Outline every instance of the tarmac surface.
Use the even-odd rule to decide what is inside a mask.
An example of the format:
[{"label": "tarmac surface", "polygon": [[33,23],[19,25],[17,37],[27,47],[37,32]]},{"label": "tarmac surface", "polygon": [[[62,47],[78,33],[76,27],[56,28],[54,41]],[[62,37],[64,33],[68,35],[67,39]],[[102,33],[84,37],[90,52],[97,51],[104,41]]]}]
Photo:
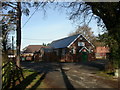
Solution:
[{"label": "tarmac surface", "polygon": [[21,62],[22,69],[23,68],[25,68],[37,71],[40,74],[44,76],[44,82],[49,86],[47,87],[54,88],[65,88],[75,90],[73,89],[82,88],[113,88],[118,90],[118,81],[117,79],[113,80],[115,79],[112,80],[108,78],[102,76],[98,76],[97,74],[100,70],[104,69],[104,64],[105,66],[106,61],[98,61],[97,63],[95,62],[89,62],[84,64],[80,63],[57,63],[41,62],[29,62],[25,61],[27,62]]}]

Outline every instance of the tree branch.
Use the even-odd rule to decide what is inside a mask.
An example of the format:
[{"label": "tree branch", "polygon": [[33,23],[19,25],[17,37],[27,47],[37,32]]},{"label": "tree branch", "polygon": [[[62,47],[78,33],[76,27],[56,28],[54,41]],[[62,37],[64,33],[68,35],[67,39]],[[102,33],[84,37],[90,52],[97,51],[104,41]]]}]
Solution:
[{"label": "tree branch", "polygon": [[8,6],[16,10],[17,10],[17,7],[13,7],[12,5],[5,3],[3,4],[6,6]]},{"label": "tree branch", "polygon": [[92,18],[94,15],[93,13],[90,19],[87,24],[89,24],[92,19]]},{"label": "tree branch", "polygon": [[12,2],[9,2],[9,3],[14,5],[16,6],[18,5]]}]

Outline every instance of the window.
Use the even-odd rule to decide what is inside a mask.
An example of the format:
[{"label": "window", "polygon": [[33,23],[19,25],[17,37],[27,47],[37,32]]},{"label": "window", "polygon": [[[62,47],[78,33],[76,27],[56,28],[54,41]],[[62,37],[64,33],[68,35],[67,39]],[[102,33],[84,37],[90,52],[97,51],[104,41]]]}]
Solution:
[{"label": "window", "polygon": [[85,46],[85,43],[83,42],[78,42],[78,46]]},{"label": "window", "polygon": [[76,54],[76,51],[73,47],[72,52],[73,50],[73,54]]},{"label": "window", "polygon": [[82,37],[80,37],[80,40],[82,40]]},{"label": "window", "polygon": [[73,48],[71,48],[70,53],[72,54],[76,54],[76,50]]}]

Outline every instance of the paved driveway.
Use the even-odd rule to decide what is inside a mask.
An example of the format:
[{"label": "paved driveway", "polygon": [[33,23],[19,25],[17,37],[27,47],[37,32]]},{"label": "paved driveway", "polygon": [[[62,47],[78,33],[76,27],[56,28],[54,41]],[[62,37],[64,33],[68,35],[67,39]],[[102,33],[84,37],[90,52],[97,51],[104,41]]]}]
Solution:
[{"label": "paved driveway", "polygon": [[[72,63],[47,63],[43,62],[39,63],[29,62],[23,62],[21,63],[22,67],[29,69],[35,70],[39,72],[40,74],[44,75],[44,82],[46,82],[49,87],[54,88],[69,88],[73,89],[78,88],[118,88],[118,84],[117,80],[111,80],[107,78],[101,77],[103,76],[98,76],[96,73],[100,70],[100,66],[96,67],[95,66],[93,63],[88,64]],[[93,67],[91,66],[92,64],[93,66]]]}]

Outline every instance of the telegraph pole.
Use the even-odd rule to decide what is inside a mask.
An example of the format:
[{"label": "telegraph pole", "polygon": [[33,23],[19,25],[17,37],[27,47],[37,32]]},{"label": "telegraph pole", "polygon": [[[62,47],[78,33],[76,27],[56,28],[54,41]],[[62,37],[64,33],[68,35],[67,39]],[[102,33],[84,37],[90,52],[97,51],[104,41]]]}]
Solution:
[{"label": "telegraph pole", "polygon": [[12,36],[12,52],[14,56],[14,36]]}]

